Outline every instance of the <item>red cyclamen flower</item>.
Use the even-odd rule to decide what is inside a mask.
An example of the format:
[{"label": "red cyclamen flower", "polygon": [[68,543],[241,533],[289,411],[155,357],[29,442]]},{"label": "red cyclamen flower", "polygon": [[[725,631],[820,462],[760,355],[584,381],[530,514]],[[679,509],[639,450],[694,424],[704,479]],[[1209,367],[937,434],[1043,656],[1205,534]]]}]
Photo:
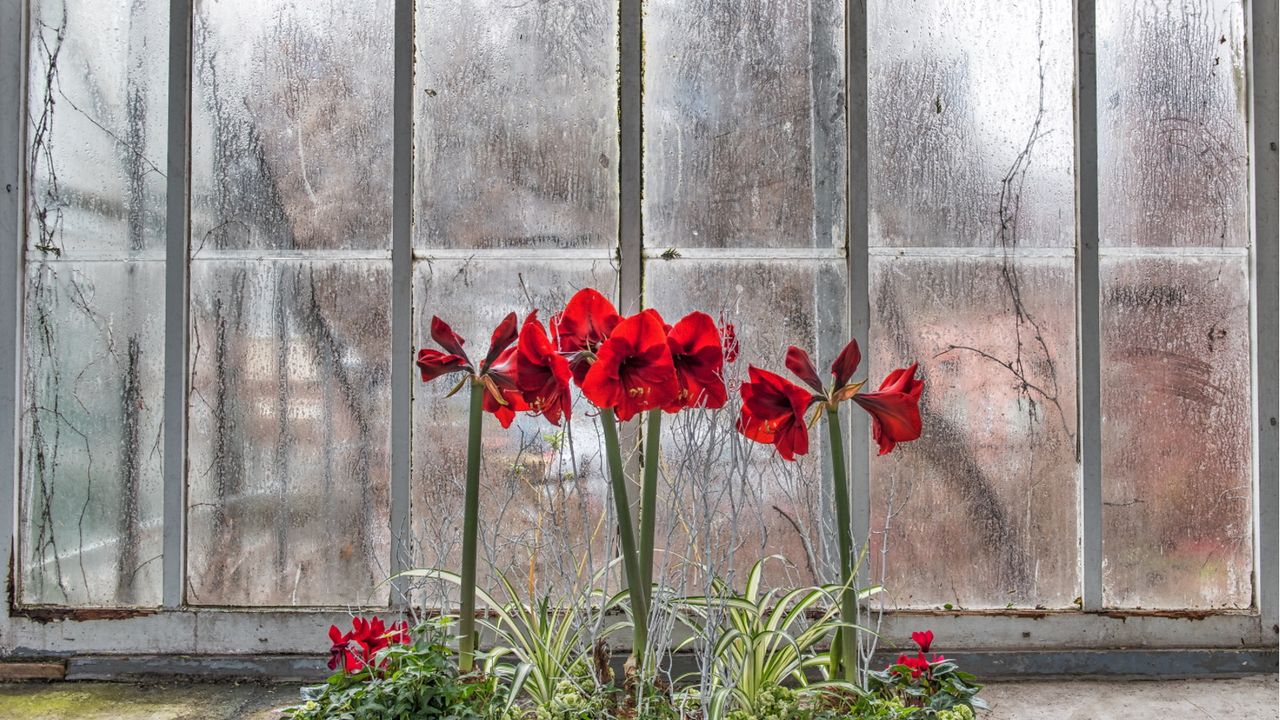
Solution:
[{"label": "red cyclamen flower", "polygon": [[[331,641],[329,668],[335,671],[340,664],[345,672],[352,673],[373,665],[377,653],[391,644],[408,644],[410,640],[407,622],[403,621],[392,623],[389,629],[379,617],[375,616],[368,620],[358,617],[353,618],[353,630],[345,634],[332,624],[329,630],[329,637]],[[379,665],[385,665],[385,658]]]},{"label": "red cyclamen flower", "polygon": [[679,388],[662,318],[656,311],[649,309],[627,318],[616,325],[606,341],[602,343],[581,385],[584,394],[596,407],[614,409],[619,420],[627,421],[637,413],[664,406],[678,396]]},{"label": "red cyclamen flower", "polygon": [[667,340],[680,389],[675,398],[663,408],[668,412],[676,412],[683,408],[704,406],[710,409],[722,408],[728,399],[723,379],[724,353],[720,331],[711,317],[705,313],[693,312],[681,319],[667,332]]},{"label": "red cyclamen flower", "polygon": [[600,346],[607,340],[622,319],[610,301],[593,288],[583,288],[571,298],[562,312],[552,317],[549,323],[552,340],[560,352],[569,356],[569,364],[575,382],[581,387]]},{"label": "red cyclamen flower", "polygon": [[537,321],[536,310],[527,317],[521,329],[518,342],[518,360],[516,364],[516,384],[528,406],[536,412],[540,413],[555,425],[559,425],[561,416],[569,417],[571,410],[571,400],[569,384],[571,375],[569,364],[552,344],[541,323]]},{"label": "red cyclamen flower", "polygon": [[808,451],[808,433],[804,415],[814,396],[797,385],[775,374],[753,366],[748,366],[749,380],[740,387],[743,401],[737,429],[746,437],[757,442],[774,445],[785,460],[794,460],[796,455],[805,455]]},{"label": "red cyclamen flower", "polygon": [[[439,317],[433,317],[430,330],[432,337],[446,352],[426,348],[420,349],[416,360],[423,381],[428,382],[446,374],[465,371],[485,386],[484,409],[496,416],[504,428],[509,427],[516,411],[528,409],[515,385],[516,351],[512,346],[517,337],[515,313],[509,313],[493,332],[489,351],[477,367],[462,348],[466,341]],[[461,382],[453,391],[461,388]]]},{"label": "red cyclamen flower", "polygon": [[934,637],[932,630],[927,630],[922,632],[911,632],[911,640],[918,646],[921,653],[929,653]]}]

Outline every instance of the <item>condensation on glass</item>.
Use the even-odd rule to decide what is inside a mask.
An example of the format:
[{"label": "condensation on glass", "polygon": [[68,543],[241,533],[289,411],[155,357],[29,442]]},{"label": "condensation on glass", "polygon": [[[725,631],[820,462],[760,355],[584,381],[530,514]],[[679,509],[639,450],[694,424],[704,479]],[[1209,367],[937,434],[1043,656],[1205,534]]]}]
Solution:
[{"label": "condensation on glass", "polygon": [[194,604],[239,605],[386,604],[388,591],[373,588],[389,574],[390,260],[393,33],[391,0],[357,4],[238,1],[199,3],[194,17],[192,126],[191,351],[188,601]]},{"label": "condensation on glass", "polygon": [[[1074,80],[1073,5],[1067,0],[990,5],[977,12],[971,3],[930,0],[908,3],[878,0],[870,5],[869,89],[872,347],[868,351],[873,388],[891,369],[919,361],[924,382],[922,439],[870,460],[874,573],[889,589],[886,600],[901,607],[1069,607],[1078,593],[1078,533],[1075,509],[1077,496],[1074,240],[1073,84]],[[892,248],[910,248],[911,255],[899,257]]]},{"label": "condensation on glass", "polygon": [[918,361],[925,386],[921,402],[924,433],[919,441],[899,445],[889,456],[871,457],[873,574],[894,606],[954,608],[1069,607],[1078,593],[1075,323],[1074,258],[871,258],[872,338],[877,338],[868,360],[872,388],[891,370]]},{"label": "condensation on glass", "polygon": [[[607,582],[617,589],[616,569],[607,569],[613,554],[612,502],[604,466],[603,439],[595,411],[574,388],[573,418],[557,428],[541,417],[520,413],[506,431],[491,414],[484,415],[479,558],[480,587],[502,596],[495,573],[503,573],[529,600],[549,596],[562,600]],[[465,339],[467,353],[478,362],[488,350],[492,332],[506,314],[514,311],[521,323],[533,309],[544,322],[561,310],[576,290],[589,286],[616,300],[616,269],[609,259],[592,260],[519,260],[483,259],[422,261],[414,275],[415,347],[436,347],[430,336],[431,318],[438,315]],[[449,374],[424,385],[415,379],[412,495],[414,553],[407,564],[456,571],[460,565],[469,399],[467,386],[451,397],[445,397],[462,376]],[[456,587],[431,582],[420,585],[415,597],[428,607],[451,606],[456,600]]]},{"label": "condensation on glass", "polygon": [[1104,602],[1109,606],[1160,608],[1240,608],[1252,603],[1249,271],[1244,248],[1249,246],[1244,4],[1222,0],[1199,0],[1173,3],[1110,2],[1099,15],[1099,165],[1101,245],[1104,551]]},{"label": "condensation on glass", "polygon": [[980,5],[956,0],[873,0],[869,5],[869,156],[871,239],[872,245],[937,247],[1071,247],[1074,243],[1073,90],[1074,76],[1073,5],[1070,0],[986,3]]},{"label": "condensation on glass", "polygon": [[1108,605],[1125,607],[1192,608],[1248,607],[1252,602],[1251,410],[1248,261],[1244,258],[1105,258],[1101,266],[1104,284],[1102,334],[1104,471],[1104,599]]},{"label": "condensation on glass", "polygon": [[617,0],[558,0],[554,2],[494,3],[484,0],[420,0],[417,9],[417,64],[415,78],[415,246],[422,248],[606,248],[615,245],[618,225]]},{"label": "condensation on glass", "polygon": [[205,605],[309,605],[386,604],[386,589],[371,595],[375,586],[389,575],[389,558],[390,312],[383,300],[390,292],[390,266],[380,261],[309,261],[265,263],[227,260],[195,263],[192,270],[191,406],[189,419],[188,602]]},{"label": "condensation on glass", "polygon": [[1118,0],[1098,4],[1098,93],[1099,205],[1102,247],[1238,247],[1248,245],[1248,161],[1246,53],[1244,22],[1245,4],[1236,0],[1180,0],[1173,2]]},{"label": "condensation on glass", "polygon": [[644,105],[645,167],[644,234],[649,247],[842,247],[845,240],[845,108],[843,3],[829,0],[802,3],[780,0],[739,3],[710,0],[656,0],[645,5]]},{"label": "condensation on glass", "polygon": [[163,265],[166,138],[168,3],[160,1],[77,3],[42,0],[31,3],[27,88],[26,171],[28,182],[21,425],[19,599],[23,603],[97,606],[154,605],[160,602],[161,399],[163,367]]},{"label": "condensation on glass", "polygon": [[664,417],[661,448],[658,543],[658,570],[669,584],[693,594],[703,591],[704,569],[724,578],[742,580],[757,559],[780,554],[783,560],[766,565],[765,581],[771,586],[791,586],[838,579],[831,508],[830,487],[824,468],[824,427],[810,432],[810,453],[794,462],[782,460],[772,447],[748,441],[737,432],[741,383],[747,379],[747,366],[752,364],[790,378],[783,361],[790,344],[806,348],[819,365],[830,363],[846,341],[847,278],[843,261],[760,260],[674,260],[651,260],[646,269],[646,304],[659,310],[670,324],[694,309],[709,313],[719,324],[733,324],[740,352],[737,361],[725,367],[730,401],[720,410],[690,410]]}]

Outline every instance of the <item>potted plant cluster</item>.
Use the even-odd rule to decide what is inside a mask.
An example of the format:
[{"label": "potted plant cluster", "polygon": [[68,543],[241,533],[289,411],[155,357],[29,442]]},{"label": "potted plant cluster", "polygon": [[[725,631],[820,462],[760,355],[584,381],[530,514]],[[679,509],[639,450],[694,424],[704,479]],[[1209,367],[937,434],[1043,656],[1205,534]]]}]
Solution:
[{"label": "potted plant cluster", "polygon": [[[544,324],[533,311],[521,322],[513,312],[497,324],[484,357],[474,358],[448,323],[434,316],[429,331],[438,348],[421,348],[416,359],[423,381],[455,378],[449,396],[467,389],[470,402],[460,568],[413,569],[397,577],[435,579],[456,584],[461,598],[457,615],[434,617],[415,626],[356,617],[351,630],[330,629],[332,675],[326,684],[304,690],[304,702],[284,711],[290,718],[483,718],[497,720],[590,720],[612,718],[798,719],[875,718],[970,718],[980,704],[973,678],[932,650],[932,632],[914,633],[915,652],[873,671],[858,650],[860,602],[879,589],[856,587],[860,545],[854,536],[839,407],[850,401],[870,414],[873,437],[882,455],[921,435],[919,401],[923,386],[915,365],[892,371],[874,391],[855,377],[862,355],[853,340],[832,361],[827,383],[806,351],[792,345],[784,364],[800,383],[752,365],[741,385],[737,431],[751,441],[770,445],[787,462],[809,453],[811,427],[826,421],[840,582],[782,590],[763,588],[764,557],[752,569],[742,590],[713,577],[710,593],[692,597],[655,592],[654,557],[660,438],[664,415],[725,408],[730,396],[724,369],[739,353],[735,329],[697,310],[670,324],[653,308],[625,317],[598,291],[584,288]],[[486,413],[508,429],[518,413],[530,413],[558,426],[573,413],[572,389],[576,384],[600,424],[616,524],[618,557],[626,588],[611,595],[593,587],[574,606],[583,612],[565,612],[546,598],[526,598],[499,572],[497,589],[477,587],[481,444]],[[650,645],[648,620],[663,612],[688,631],[672,651],[697,650],[698,670],[673,676]],[[644,460],[640,467],[638,519],[632,512],[619,428],[634,418],[644,418]],[[629,656],[619,671],[612,666],[607,641],[619,636],[629,639]]]}]

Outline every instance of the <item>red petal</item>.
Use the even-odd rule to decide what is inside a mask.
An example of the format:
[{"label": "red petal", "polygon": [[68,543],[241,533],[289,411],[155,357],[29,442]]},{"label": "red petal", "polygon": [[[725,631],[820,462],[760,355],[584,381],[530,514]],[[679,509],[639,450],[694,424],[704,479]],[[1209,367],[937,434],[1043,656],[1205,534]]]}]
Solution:
[{"label": "red petal", "polygon": [[824,393],[822,382],[810,357],[805,351],[795,346],[791,346],[787,349],[785,361],[786,367],[801,380],[816,392]]},{"label": "red petal", "polygon": [[860,350],[856,339],[852,339],[842,350],[832,365],[831,370],[835,378],[835,387],[840,388],[847,384],[860,363],[861,357]]},{"label": "red petal", "polygon": [[491,344],[488,352],[481,366],[482,371],[488,368],[517,338],[517,315],[513,312],[504,317],[491,336]]},{"label": "red petal", "polygon": [[416,363],[420,370],[423,382],[428,382],[444,374],[467,370],[468,366],[465,358],[454,354],[448,354],[432,349],[421,349],[418,354]]},{"label": "red petal", "polygon": [[463,348],[465,342],[462,337],[455,333],[450,326],[437,316],[433,316],[431,321],[430,334],[437,343],[449,353],[461,357],[469,364],[470,362]]},{"label": "red petal", "polygon": [[526,402],[535,412],[539,412],[554,424],[559,425],[561,416],[569,416],[571,405],[569,386],[570,370],[567,361],[555,350],[542,326],[537,320],[535,311],[527,317],[521,330],[517,347],[519,359],[516,365],[516,384]]},{"label": "red petal", "polygon": [[576,293],[568,302],[563,312],[552,318],[551,334],[561,351],[573,353],[584,350],[593,351],[609,336],[622,319],[611,302],[593,288],[584,288]]}]

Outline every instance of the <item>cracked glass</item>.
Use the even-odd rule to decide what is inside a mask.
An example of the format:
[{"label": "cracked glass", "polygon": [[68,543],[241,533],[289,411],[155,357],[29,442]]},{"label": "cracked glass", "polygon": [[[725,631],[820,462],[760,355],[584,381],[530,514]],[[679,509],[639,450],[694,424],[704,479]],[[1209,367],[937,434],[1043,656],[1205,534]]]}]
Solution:
[{"label": "cracked glass", "polygon": [[43,0],[31,3],[26,142],[28,185],[21,420],[19,600],[23,603],[102,606],[157,605],[160,601],[161,404],[163,365],[164,253],[168,4],[160,1],[82,3]]}]

